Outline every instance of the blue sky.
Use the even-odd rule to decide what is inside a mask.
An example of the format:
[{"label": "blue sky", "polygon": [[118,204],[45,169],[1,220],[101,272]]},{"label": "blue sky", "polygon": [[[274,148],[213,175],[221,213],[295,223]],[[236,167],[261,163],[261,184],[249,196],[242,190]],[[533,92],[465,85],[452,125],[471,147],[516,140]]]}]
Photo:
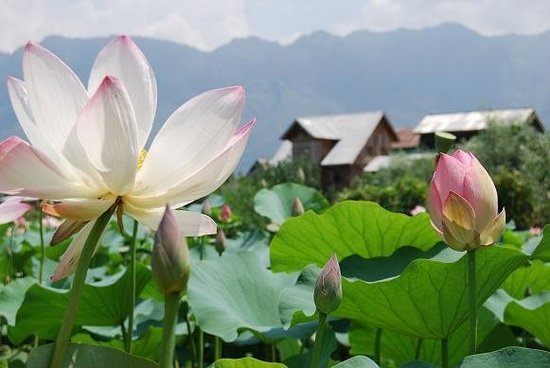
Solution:
[{"label": "blue sky", "polygon": [[39,41],[50,35],[61,35],[72,37],[104,36],[120,34],[166,39],[205,50],[211,50],[234,39],[253,35],[287,44],[300,36],[322,29],[341,36],[360,29],[385,31],[401,28],[421,28],[434,26],[444,22],[457,22],[486,35],[512,34],[536,34],[550,29],[550,1],[546,0],[313,0],[79,0],[1,0],[0,5],[0,52],[10,52],[21,46],[28,40]]}]

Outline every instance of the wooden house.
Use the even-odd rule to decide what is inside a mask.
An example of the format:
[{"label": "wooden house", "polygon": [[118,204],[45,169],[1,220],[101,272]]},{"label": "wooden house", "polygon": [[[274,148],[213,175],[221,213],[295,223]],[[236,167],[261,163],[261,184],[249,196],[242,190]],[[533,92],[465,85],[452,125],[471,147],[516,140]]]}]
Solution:
[{"label": "wooden house", "polygon": [[470,138],[482,130],[486,129],[489,123],[493,122],[497,124],[527,124],[532,125],[537,131],[544,132],[544,126],[533,108],[518,108],[516,109],[477,111],[426,115],[413,130],[413,132],[420,135],[420,146],[426,148],[435,148],[434,133],[440,131],[445,131],[454,134],[458,140],[465,140]]},{"label": "wooden house", "polygon": [[280,149],[274,156],[275,161],[285,158],[295,159],[305,158],[321,166],[321,178],[323,190],[338,189],[350,185],[353,179],[362,174],[365,166],[376,156],[388,154],[392,144],[398,140],[397,135],[386,116],[383,112],[369,112],[363,113],[301,117],[296,119],[282,136],[283,142]]}]

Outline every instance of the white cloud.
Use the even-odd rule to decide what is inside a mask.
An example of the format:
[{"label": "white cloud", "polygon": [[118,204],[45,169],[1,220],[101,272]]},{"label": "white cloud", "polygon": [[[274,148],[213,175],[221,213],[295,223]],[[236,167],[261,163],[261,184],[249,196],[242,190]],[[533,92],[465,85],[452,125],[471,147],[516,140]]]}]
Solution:
[{"label": "white cloud", "polygon": [[146,36],[170,40],[207,50],[215,48],[237,37],[243,37],[249,34],[248,24],[244,14],[243,0],[188,0],[182,1],[160,0],[58,0],[54,1],[34,0],[2,0],[0,4],[0,51],[12,51],[30,39],[39,41],[50,35],[62,35],[72,37],[84,37],[123,34]]},{"label": "white cloud", "polygon": [[69,37],[85,37],[124,34],[145,36],[169,40],[193,46],[205,50],[210,50],[226,43],[232,39],[252,35],[285,43],[291,42],[301,35],[319,30],[323,30],[342,35],[358,29],[385,31],[400,28],[421,28],[451,21],[460,23],[487,35],[509,33],[532,34],[550,29],[550,0],[441,0],[268,0],[4,0],[0,0],[0,51],[12,51],[30,39],[38,41],[50,35],[61,35]]},{"label": "white cloud", "polygon": [[550,29],[550,20],[547,16],[550,12],[550,2],[546,0],[531,0],[527,2],[522,0],[387,0],[372,0],[366,2],[361,12],[362,17],[354,26],[373,30],[382,31],[392,30],[398,28],[412,28],[417,29],[437,25],[444,22],[457,22],[486,35],[494,35],[514,33],[521,34],[533,34],[542,32]]}]

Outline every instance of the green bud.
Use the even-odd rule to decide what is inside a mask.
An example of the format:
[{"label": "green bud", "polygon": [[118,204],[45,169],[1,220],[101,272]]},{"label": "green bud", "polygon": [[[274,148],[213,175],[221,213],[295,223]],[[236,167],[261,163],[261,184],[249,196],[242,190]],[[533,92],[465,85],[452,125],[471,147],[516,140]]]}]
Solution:
[{"label": "green bud", "polygon": [[446,132],[436,132],[435,135],[435,142],[436,152],[438,153],[443,152],[441,153],[446,153],[451,149],[454,144],[456,140],[456,136],[450,133]]},{"label": "green bud", "polygon": [[337,259],[335,255],[333,255],[326,264],[319,275],[314,288],[314,301],[318,310],[326,314],[330,314],[336,310],[342,301],[342,294],[341,273]]},{"label": "green bud", "polygon": [[186,288],[190,273],[190,267],[189,252],[187,243],[177,222],[174,211],[167,205],[162,219],[156,233],[151,263],[153,276],[158,288],[165,294],[181,292],[185,290]]}]

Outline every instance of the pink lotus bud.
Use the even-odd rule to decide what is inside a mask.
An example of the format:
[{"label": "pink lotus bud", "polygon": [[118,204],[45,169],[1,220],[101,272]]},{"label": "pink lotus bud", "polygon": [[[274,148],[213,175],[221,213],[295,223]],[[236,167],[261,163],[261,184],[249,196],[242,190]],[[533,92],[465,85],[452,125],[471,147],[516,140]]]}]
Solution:
[{"label": "pink lotus bud", "polygon": [[305,212],[303,204],[299,197],[295,197],[293,202],[292,211],[293,215],[295,216],[299,216],[303,214]]},{"label": "pink lotus bud", "polygon": [[428,208],[434,228],[439,232],[450,247],[458,251],[473,250],[481,246],[493,245],[505,229],[505,213],[504,209],[498,214],[498,199],[496,189],[489,175],[472,153],[458,150],[451,155],[441,154],[431,182],[428,197]]},{"label": "pink lotus bud", "polygon": [[329,314],[335,311],[341,303],[343,295],[342,296],[341,274],[338,262],[336,257],[334,254],[326,264],[319,275],[314,288],[314,301],[316,306],[319,311],[324,313]]},{"label": "pink lotus bud", "polygon": [[219,217],[221,221],[227,223],[231,222],[232,216],[232,211],[230,207],[226,202],[222,207],[220,213]]},{"label": "pink lotus bud", "polygon": [[215,248],[216,250],[220,255],[225,251],[226,247],[226,236],[223,230],[219,228],[215,239]]},{"label": "pink lotus bud", "polygon": [[296,178],[298,183],[305,183],[306,179],[306,177],[303,168],[300,166],[299,166],[296,171]]},{"label": "pink lotus bud", "polygon": [[162,219],[156,233],[151,263],[153,276],[158,287],[165,294],[181,292],[186,289],[187,283],[190,273],[190,267],[189,252],[187,243],[177,222],[174,211],[167,205]]}]

